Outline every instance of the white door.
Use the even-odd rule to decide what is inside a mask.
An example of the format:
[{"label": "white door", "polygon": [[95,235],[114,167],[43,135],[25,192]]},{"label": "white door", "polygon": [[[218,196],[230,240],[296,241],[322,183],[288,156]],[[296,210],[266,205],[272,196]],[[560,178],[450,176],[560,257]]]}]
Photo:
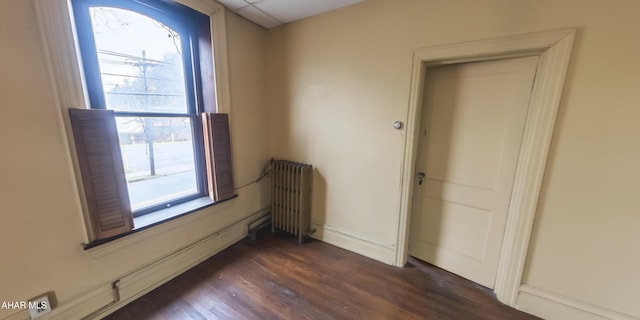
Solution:
[{"label": "white door", "polygon": [[490,288],[494,285],[512,188],[538,57],[526,57],[451,65],[427,69],[423,98],[423,106],[416,169],[416,177],[421,171],[426,177],[421,181],[417,177],[414,189],[409,249],[411,255]]}]

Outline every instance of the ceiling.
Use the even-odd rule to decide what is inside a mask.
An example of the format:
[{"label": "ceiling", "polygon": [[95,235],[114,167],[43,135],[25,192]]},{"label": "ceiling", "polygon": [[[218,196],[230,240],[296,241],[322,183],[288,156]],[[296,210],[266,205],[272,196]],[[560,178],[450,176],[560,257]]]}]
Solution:
[{"label": "ceiling", "polygon": [[287,23],[331,11],[366,0],[216,0],[231,10],[255,23],[269,29]]}]

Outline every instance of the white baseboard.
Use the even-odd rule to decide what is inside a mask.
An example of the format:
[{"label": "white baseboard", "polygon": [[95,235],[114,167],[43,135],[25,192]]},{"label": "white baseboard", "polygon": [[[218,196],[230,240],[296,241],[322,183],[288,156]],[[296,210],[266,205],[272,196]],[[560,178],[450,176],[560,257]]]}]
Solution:
[{"label": "white baseboard", "polygon": [[551,320],[640,320],[640,318],[635,317],[610,310],[552,293],[541,289],[526,285],[522,285],[517,300],[516,308],[544,319]]},{"label": "white baseboard", "polygon": [[[166,256],[121,278],[119,282],[120,301],[107,308],[103,308],[113,301],[114,297],[110,281],[99,288],[82,294],[61,303],[48,314],[38,319],[47,320],[59,320],[82,319],[92,314],[92,319],[100,319],[165,283],[221,251],[246,237],[248,224],[266,214],[268,210],[262,210],[228,227],[195,242],[187,247]],[[29,310],[23,310],[9,317],[5,320],[25,320],[30,319]],[[101,308],[105,309],[97,313]]]},{"label": "white baseboard", "polygon": [[391,265],[395,264],[396,252],[396,247],[390,244],[385,244],[361,237],[345,231],[337,229],[333,227],[314,222],[312,224],[312,229],[317,229],[312,235],[313,238],[362,255],[382,262]]}]

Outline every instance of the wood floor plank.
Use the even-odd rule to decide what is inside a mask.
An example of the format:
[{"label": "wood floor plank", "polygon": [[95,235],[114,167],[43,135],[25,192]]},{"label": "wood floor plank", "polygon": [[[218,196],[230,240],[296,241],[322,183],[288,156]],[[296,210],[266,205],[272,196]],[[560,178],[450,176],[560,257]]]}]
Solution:
[{"label": "wood floor plank", "polygon": [[317,320],[368,319],[503,320],[532,320],[537,318],[499,303],[490,290],[467,280],[412,258],[406,268],[396,268],[318,241],[298,245],[295,239],[262,231],[255,242],[245,239],[110,315],[106,320],[143,320],[147,319],[188,320],[216,319],[227,320],[304,319]]}]

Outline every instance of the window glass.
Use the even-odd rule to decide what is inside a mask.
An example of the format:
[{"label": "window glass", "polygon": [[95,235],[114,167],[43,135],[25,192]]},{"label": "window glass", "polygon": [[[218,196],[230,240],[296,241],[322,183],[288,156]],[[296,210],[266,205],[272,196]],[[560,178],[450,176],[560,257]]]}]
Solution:
[{"label": "window glass", "polygon": [[108,7],[90,7],[90,13],[104,95],[107,109],[119,111],[177,113],[188,113],[188,106],[185,91],[185,83],[181,37],[179,33],[158,21],[138,13],[123,9]]},{"label": "window glass", "polygon": [[116,117],[116,121],[121,150],[132,210],[135,211],[197,193],[197,183],[194,156],[191,119],[187,117]]}]

